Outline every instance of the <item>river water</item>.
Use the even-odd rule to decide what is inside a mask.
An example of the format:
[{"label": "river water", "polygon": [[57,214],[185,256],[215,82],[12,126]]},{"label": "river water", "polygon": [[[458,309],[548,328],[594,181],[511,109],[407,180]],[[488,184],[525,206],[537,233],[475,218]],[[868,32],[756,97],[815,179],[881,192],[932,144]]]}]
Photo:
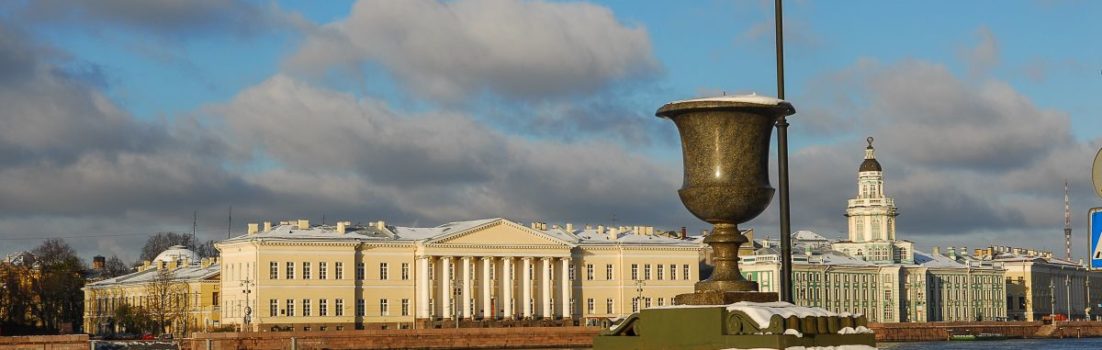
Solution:
[{"label": "river water", "polygon": [[1079,339],[1070,338],[1066,339],[1017,339],[994,341],[950,341],[928,342],[898,343],[884,343],[878,344],[878,349],[889,350],[917,350],[921,349],[974,350],[1081,350],[1102,349],[1102,338],[1083,338]]}]

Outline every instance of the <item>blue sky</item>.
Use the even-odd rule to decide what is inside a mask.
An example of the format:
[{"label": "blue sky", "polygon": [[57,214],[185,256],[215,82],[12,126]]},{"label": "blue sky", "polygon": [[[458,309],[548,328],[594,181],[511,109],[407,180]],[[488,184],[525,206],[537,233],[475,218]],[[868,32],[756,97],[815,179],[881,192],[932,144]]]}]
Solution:
[{"label": "blue sky", "polygon": [[[771,1],[636,2],[452,1],[448,2],[256,1],[151,2],[111,0],[94,7],[51,1],[9,3],[0,7],[4,39],[0,72],[32,72],[0,81],[0,97],[9,107],[0,116],[12,132],[0,134],[0,158],[12,166],[0,171],[0,239],[18,249],[36,244],[27,237],[80,236],[86,232],[140,233],[190,229],[191,211],[199,211],[204,238],[214,239],[225,232],[225,210],[233,205],[236,223],[301,217],[382,220],[401,225],[424,225],[493,216],[553,222],[642,224],[668,228],[704,228],[679,205],[674,191],[680,184],[680,154],[673,125],[653,117],[654,110],[667,101],[723,93],[776,94]],[[1090,15],[1102,12],[1102,3],[1087,1],[789,1],[785,3],[787,97],[799,111],[792,119],[794,226],[834,237],[844,234],[844,202],[855,190],[855,173],[866,136],[875,136],[890,195],[901,205],[900,235],[927,251],[932,244],[981,246],[1001,242],[1055,250],[1062,246],[1062,181],[1070,180],[1077,239],[1085,240],[1085,210],[1096,203],[1087,174],[1102,131],[1102,48],[1097,44],[1102,25]],[[136,256],[133,240],[93,237],[69,239],[84,253]],[[745,226],[776,237],[776,206]]]}]

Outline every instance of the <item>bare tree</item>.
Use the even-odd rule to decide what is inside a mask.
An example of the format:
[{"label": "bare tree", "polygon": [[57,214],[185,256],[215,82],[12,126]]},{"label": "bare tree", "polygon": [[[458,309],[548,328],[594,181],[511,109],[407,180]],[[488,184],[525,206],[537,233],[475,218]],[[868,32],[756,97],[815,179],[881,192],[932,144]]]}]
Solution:
[{"label": "bare tree", "polygon": [[157,255],[171,247],[176,245],[180,245],[192,250],[196,249],[196,244],[192,239],[191,234],[186,234],[171,232],[160,232],[150,237],[143,246],[141,255],[138,262],[148,260],[152,261]]},{"label": "bare tree", "polygon": [[145,309],[155,326],[154,330],[159,334],[164,332],[168,326],[183,318],[188,311],[187,296],[188,287],[186,283],[176,279],[174,271],[168,268],[158,268],[152,281],[145,286],[145,293],[150,299]]},{"label": "bare tree", "polygon": [[107,278],[114,277],[126,274],[131,272],[131,268],[125,263],[116,255],[112,255],[111,257],[106,259],[104,268],[106,273]]},{"label": "bare tree", "polygon": [[86,269],[83,263],[72,248],[62,239],[48,239],[31,252],[35,257],[35,267],[38,271],[37,275],[32,278],[32,287],[37,299],[32,311],[46,329],[55,330],[65,330],[66,326],[75,327],[82,324],[83,306],[83,293],[81,289],[84,285],[85,281],[83,273]]}]

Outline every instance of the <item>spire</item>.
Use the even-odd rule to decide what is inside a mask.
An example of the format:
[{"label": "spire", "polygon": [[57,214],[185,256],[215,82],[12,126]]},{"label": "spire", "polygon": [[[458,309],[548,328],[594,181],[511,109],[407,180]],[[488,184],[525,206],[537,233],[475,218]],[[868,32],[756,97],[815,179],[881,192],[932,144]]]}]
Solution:
[{"label": "spire", "polygon": [[1064,200],[1065,204],[1064,218],[1065,224],[1064,231],[1065,235],[1065,239],[1066,257],[1067,261],[1071,261],[1071,235],[1072,231],[1071,224],[1070,212],[1069,189],[1068,183],[1065,178],[1065,196]]}]

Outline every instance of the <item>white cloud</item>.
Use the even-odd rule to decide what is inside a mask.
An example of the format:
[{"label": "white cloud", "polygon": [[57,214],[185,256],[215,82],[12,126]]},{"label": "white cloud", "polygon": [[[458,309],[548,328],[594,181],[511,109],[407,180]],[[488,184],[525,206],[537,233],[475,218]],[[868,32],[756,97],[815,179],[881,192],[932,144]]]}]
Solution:
[{"label": "white cloud", "polygon": [[348,18],[314,30],[287,63],[292,71],[318,71],[335,67],[355,70],[363,63],[376,63],[383,66],[414,94],[438,101],[453,102],[488,91],[511,98],[536,99],[563,96],[582,96],[602,88],[615,81],[652,75],[659,69],[651,51],[651,44],[644,28],[627,26],[617,20],[609,9],[592,4],[525,1],[464,0],[449,2],[419,0],[394,2],[362,1],[355,4]]}]

